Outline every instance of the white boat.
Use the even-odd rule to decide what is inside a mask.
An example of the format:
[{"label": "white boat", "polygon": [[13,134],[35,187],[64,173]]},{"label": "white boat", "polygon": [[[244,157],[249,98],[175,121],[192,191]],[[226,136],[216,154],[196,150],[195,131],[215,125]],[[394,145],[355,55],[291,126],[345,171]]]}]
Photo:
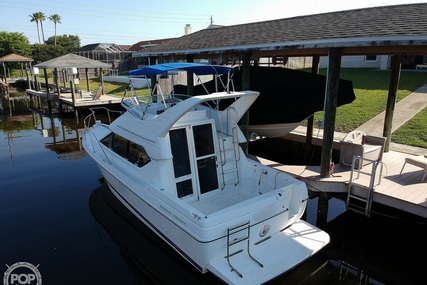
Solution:
[{"label": "white boat", "polygon": [[104,81],[109,82],[126,83],[130,85],[132,85],[133,88],[138,89],[143,89],[148,87],[150,83],[150,79],[147,80],[146,78],[131,78],[128,76],[104,76],[103,79]]},{"label": "white boat", "polygon": [[[247,157],[239,145],[247,140],[238,125],[240,119],[260,94],[254,91],[233,92],[228,89],[230,85],[228,79],[224,85],[225,91],[183,99],[180,94],[152,95],[150,102],[144,102],[135,97],[124,98],[122,104],[127,111],[109,124],[102,122],[95,111],[85,119],[86,130],[83,140],[84,148],[97,164],[110,188],[117,198],[137,217],[184,258],[203,273],[210,271],[228,284],[258,284],[263,283],[293,268],[323,248],[329,241],[329,234],[300,219],[307,205],[308,195],[306,184],[285,173],[269,167]],[[196,74],[231,74],[233,69],[222,66],[210,66],[199,64],[182,63],[152,66],[129,72],[134,74],[159,75],[169,70],[180,70],[191,71]],[[234,100],[225,110],[215,109],[219,100]]]}]

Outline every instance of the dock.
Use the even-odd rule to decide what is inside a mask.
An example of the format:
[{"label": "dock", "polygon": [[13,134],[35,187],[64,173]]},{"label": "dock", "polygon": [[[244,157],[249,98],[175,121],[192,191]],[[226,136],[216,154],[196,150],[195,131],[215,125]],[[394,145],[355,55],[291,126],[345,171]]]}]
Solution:
[{"label": "dock", "polygon": [[[401,175],[400,173],[406,157],[413,155],[395,151],[390,151],[383,154],[383,172],[381,178],[380,184],[375,187],[373,198],[374,202],[407,212],[416,215],[427,218],[427,179],[423,182],[421,181],[424,174],[424,170],[418,167],[407,164]],[[351,167],[340,163],[336,164],[331,177],[325,178],[320,178],[320,166],[290,165],[285,165],[269,160],[263,158],[257,157],[260,162],[285,172],[305,182],[309,190],[316,192],[343,193],[348,193],[348,187],[350,179]],[[363,184],[369,184],[370,176],[361,174],[358,183]],[[367,165],[360,170],[369,174],[372,165]],[[362,187],[357,191],[366,191]]]},{"label": "dock", "polygon": [[92,107],[119,104],[121,103],[121,97],[113,96],[106,94],[100,96],[96,100],[91,92],[85,91],[79,92],[75,94],[75,98],[72,97],[72,93],[61,93],[59,97],[57,93],[49,93],[49,96],[46,92],[27,89],[26,92],[29,96],[34,96],[42,98],[48,101],[57,100],[63,105],[72,107],[74,110],[83,109],[87,109]]}]

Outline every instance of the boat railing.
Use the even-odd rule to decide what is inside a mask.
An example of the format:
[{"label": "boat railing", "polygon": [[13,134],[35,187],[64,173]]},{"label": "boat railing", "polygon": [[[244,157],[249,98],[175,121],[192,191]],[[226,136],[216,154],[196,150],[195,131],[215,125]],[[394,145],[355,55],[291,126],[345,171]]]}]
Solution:
[{"label": "boat railing", "polygon": [[[101,125],[103,121],[107,124],[111,124],[114,119],[123,113],[122,111],[112,110],[105,107],[96,107],[94,108],[90,108],[91,113],[84,119],[84,125],[86,137],[86,141],[90,138],[92,145],[94,153],[95,149],[94,145],[95,143],[99,145],[102,143],[100,141],[93,132],[89,131],[93,125]],[[103,148],[101,146],[100,150],[101,149],[107,161],[111,164],[111,162],[108,157]]]},{"label": "boat railing", "polygon": [[[87,142],[87,146],[89,145],[87,141],[89,140],[87,139],[90,139],[92,147],[92,151],[95,153],[96,152],[95,147],[95,143],[100,146],[101,146],[101,143],[100,141],[93,132],[89,131],[86,131],[85,134],[86,142]],[[109,158],[105,151],[102,147],[100,147],[101,150],[105,158],[108,162],[110,165],[111,163],[111,162]]]},{"label": "boat railing", "polygon": [[85,117],[84,122],[84,126],[85,130],[87,130],[93,126],[97,121],[103,122],[109,124],[111,124],[114,119],[119,116],[123,114],[123,112],[122,111],[114,110],[109,109],[105,107],[97,107],[93,108],[90,108],[91,113],[87,116]]}]

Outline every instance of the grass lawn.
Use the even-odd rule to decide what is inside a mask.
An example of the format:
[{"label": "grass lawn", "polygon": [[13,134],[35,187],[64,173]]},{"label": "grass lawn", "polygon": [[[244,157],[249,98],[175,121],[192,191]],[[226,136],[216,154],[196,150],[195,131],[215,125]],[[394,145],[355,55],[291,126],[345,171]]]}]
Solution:
[{"label": "grass lawn", "polygon": [[[336,131],[348,133],[378,114],[385,111],[387,102],[389,84],[390,80],[390,70],[366,69],[350,69],[341,69],[341,78],[353,81],[353,86],[356,98],[351,104],[342,106],[337,109],[335,129]],[[427,109],[425,109],[408,122],[392,134],[392,142],[427,148],[427,132],[423,131],[427,128]],[[397,95],[397,101],[401,100],[420,87],[427,83],[427,72],[407,71],[406,70],[401,72],[400,80]],[[323,112],[317,112],[315,115],[315,122],[323,119]],[[327,70],[321,70],[321,74],[325,74]]]}]

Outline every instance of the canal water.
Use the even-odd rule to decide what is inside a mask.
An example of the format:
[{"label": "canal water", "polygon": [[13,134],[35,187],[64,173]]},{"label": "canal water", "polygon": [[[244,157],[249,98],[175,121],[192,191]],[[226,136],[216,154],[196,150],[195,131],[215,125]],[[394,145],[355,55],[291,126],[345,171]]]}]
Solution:
[{"label": "canal water", "polygon": [[[86,154],[79,143],[83,127],[83,118],[64,118],[42,115],[28,110],[28,100],[16,100],[12,103],[2,100],[0,105],[0,273],[4,284],[36,284],[36,279],[41,278],[43,284],[222,284],[217,278],[210,274],[200,274],[148,230],[114,198],[102,181],[100,172],[95,164]],[[339,199],[330,197],[327,220],[320,222],[318,215],[318,197],[309,200],[305,219],[312,224],[316,224],[330,234],[331,243],[320,252],[292,270],[271,281],[270,284],[426,284],[425,271],[427,267],[427,226],[425,220],[380,209],[369,218],[345,211],[345,204]],[[39,275],[33,281],[31,277],[36,270]],[[32,268],[16,268],[25,263]],[[16,277],[12,281],[12,270]]]}]

